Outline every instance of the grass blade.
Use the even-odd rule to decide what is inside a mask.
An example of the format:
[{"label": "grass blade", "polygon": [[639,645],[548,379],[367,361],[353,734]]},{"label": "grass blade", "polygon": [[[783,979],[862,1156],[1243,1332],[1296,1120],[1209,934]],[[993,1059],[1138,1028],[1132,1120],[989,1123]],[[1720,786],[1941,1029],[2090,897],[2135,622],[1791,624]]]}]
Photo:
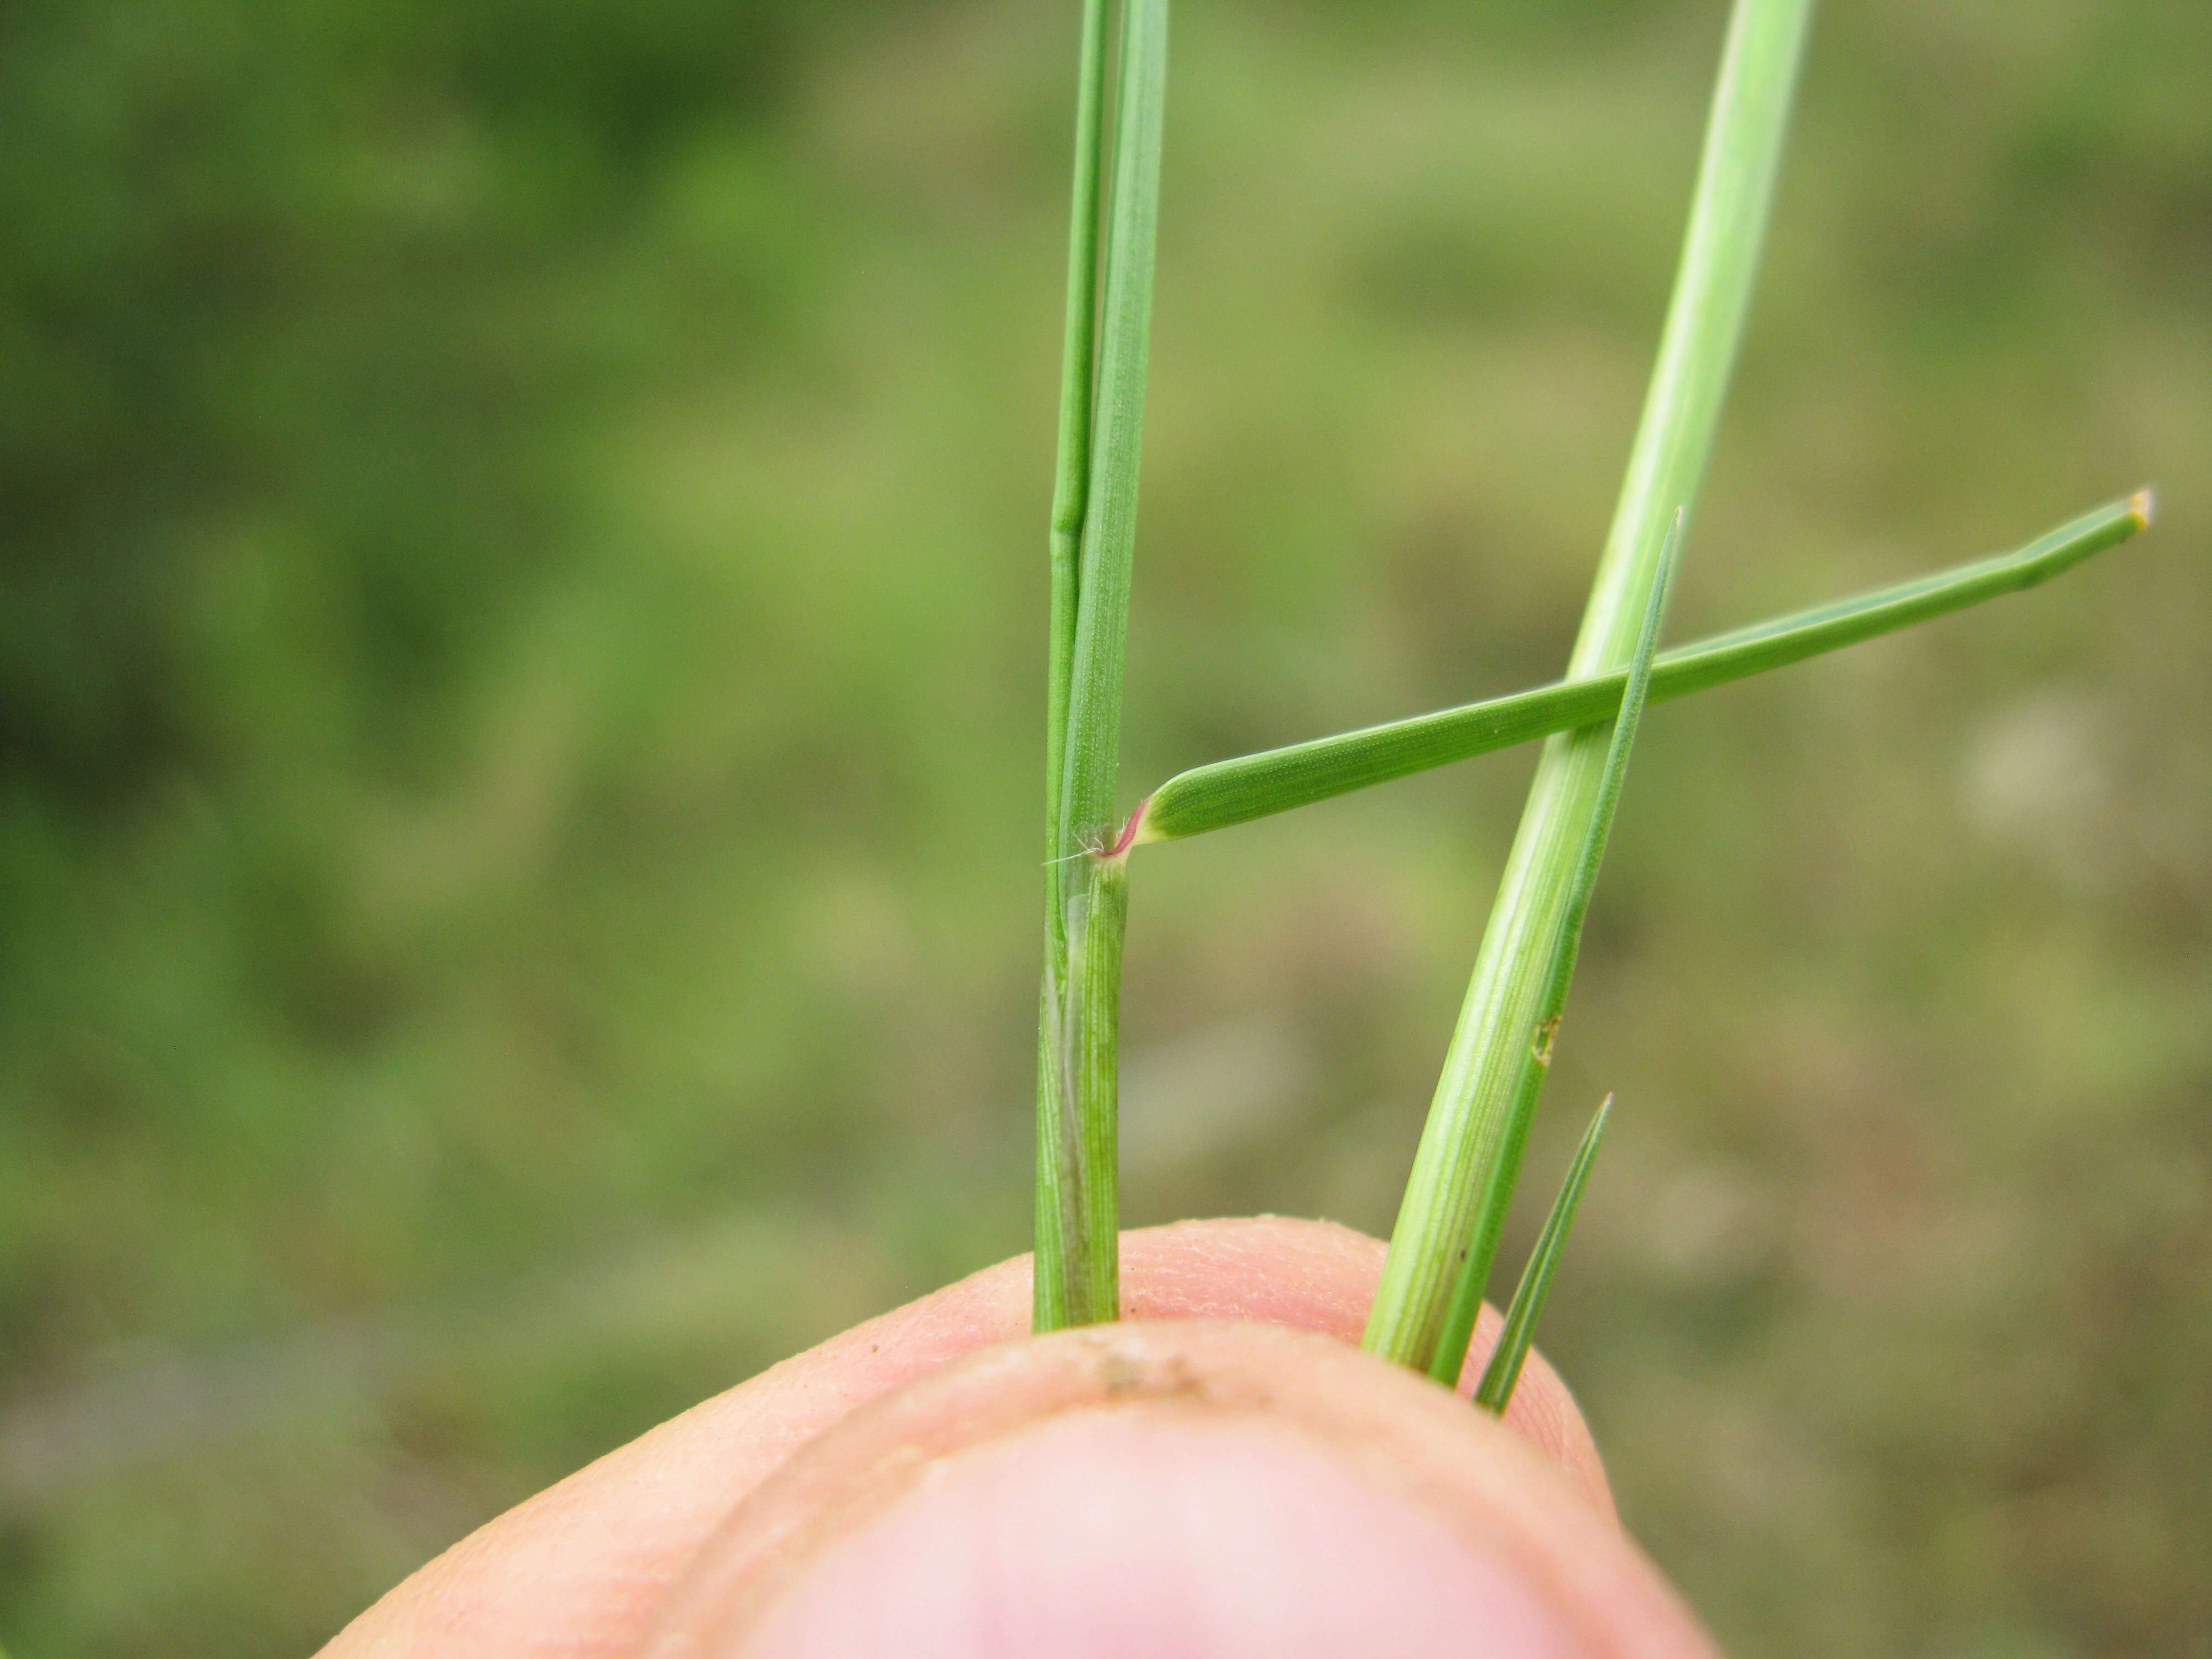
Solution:
[{"label": "grass blade", "polygon": [[1607,1093],[1583,1137],[1509,1305],[1498,1340],[1474,1392],[1474,1403],[1501,1417],[1505,1412],[1531,1347],[1534,1326],[1540,1315],[1608,1121],[1613,1097]]},{"label": "grass blade", "polygon": [[1107,0],[1085,0],[1081,35],[1055,479],[1050,524],[1050,647],[1048,684],[1047,779],[1048,860],[1062,851],[1060,815],[1068,696],[1077,620],[1078,560],[1088,496],[1093,410],[1106,55]]},{"label": "grass blade", "polygon": [[1061,382],[1054,487],[1049,527],[1049,624],[1045,771],[1046,943],[1040,1007],[1036,1141],[1034,1316],[1038,1329],[1066,1324],[1065,1300],[1071,1265],[1063,1257],[1068,1234],[1060,1224],[1066,1184],[1079,1170],[1061,1107],[1067,1097],[1058,1030],[1066,998],[1066,921],[1058,861],[1064,853],[1064,750],[1078,605],[1078,558],[1088,495],[1097,323],[1103,143],[1105,119],[1107,0],[1085,0],[1080,38]]},{"label": "grass blade", "polygon": [[[1310,804],[1611,717],[1620,702],[1626,671],[1614,671],[1194,768],[1176,775],[1154,791],[1144,808],[1136,844],[1185,838]],[[2149,490],[2081,515],[2016,550],[1680,646],[1658,657],[1649,697],[1660,702],[1768,671],[2039,584],[2133,535],[2151,521]]]},{"label": "grass blade", "polygon": [[1455,1270],[1448,1309],[1427,1368],[1449,1386],[1459,1379],[1516,1186],[1526,1140],[1549,1068],[1578,955],[1579,943],[1652,681],[1656,645],[1678,568],[1684,520],[1679,510],[1647,595],[1644,621],[1606,752],[1603,772],[1554,939],[1531,1038],[1523,1054],[1502,1142],[1487,1173],[1468,1247]]},{"label": "grass blade", "polygon": [[[1739,0],[1732,15],[1682,255],[1650,392],[1567,677],[1583,679],[1620,665],[1642,632],[1669,518],[1695,501],[1736,349],[1783,144],[1792,87],[1809,15],[1809,0]],[[1610,744],[1602,728],[1558,733],[1547,741],[1418,1151],[1364,1341],[1367,1348],[1424,1370],[1433,1363],[1477,1216],[1504,1152],[1523,1067],[1548,987],[1565,912],[1596,804]]]},{"label": "grass blade", "polygon": [[1082,848],[1098,849],[1114,818],[1127,623],[1148,362],[1165,75],[1167,0],[1128,0],[1123,20],[1121,86],[1115,112],[1115,176],[1107,228],[1097,401],[1088,501],[1084,518],[1063,767],[1063,843],[1057,857]]},{"label": "grass blade", "polygon": [[[1042,1082],[1060,1097],[1041,1105],[1040,1121],[1051,1119],[1054,1145],[1074,1149],[1050,1173],[1041,1147],[1039,1220],[1057,1237],[1039,1237],[1038,1272],[1056,1267],[1060,1282],[1035,1297],[1038,1328],[1110,1320],[1118,1316],[1117,1171],[1113,1164],[1115,1067],[1126,842],[1111,836],[1152,307],[1166,67],[1167,0],[1127,0],[1122,9],[1119,82],[1114,116],[1112,192],[1105,219],[1095,407],[1076,589],[1055,848],[1050,860],[1060,932],[1060,1008],[1044,1021]],[[1056,1203],[1041,1196],[1047,1178],[1058,1185]]]}]

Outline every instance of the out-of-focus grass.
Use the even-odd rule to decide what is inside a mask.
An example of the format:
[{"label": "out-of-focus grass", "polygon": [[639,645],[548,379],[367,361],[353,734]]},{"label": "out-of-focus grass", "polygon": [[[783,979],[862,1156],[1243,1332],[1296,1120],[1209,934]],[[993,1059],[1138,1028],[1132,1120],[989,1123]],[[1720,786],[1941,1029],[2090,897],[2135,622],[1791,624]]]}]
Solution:
[{"label": "out-of-focus grass", "polygon": [[[1033,8],[18,4],[0,32],[0,1637],[17,1656],[297,1652],[467,1527],[649,1423],[853,1318],[1025,1243],[1042,630],[1072,19]],[[2212,20],[2193,7],[1883,3],[1820,17],[1760,296],[1674,617],[1682,637],[1997,546],[2148,477],[2166,486],[2157,532],[2059,589],[1653,713],[1583,963],[1559,1097],[1621,1096],[1546,1336],[1603,1437],[1627,1517],[1737,1652],[2202,1653],[2212,1619],[2212,684],[2203,671],[2212,489]],[[1722,13],[1719,6],[1257,7],[1180,9],[1127,732],[1131,776],[1533,683],[1561,665],[1650,360]],[[1510,757],[1147,855],[1127,963],[1129,1219],[1267,1207],[1387,1226],[1528,766]],[[1540,1188],[1575,1127],[1552,1119],[1534,1149]]]}]

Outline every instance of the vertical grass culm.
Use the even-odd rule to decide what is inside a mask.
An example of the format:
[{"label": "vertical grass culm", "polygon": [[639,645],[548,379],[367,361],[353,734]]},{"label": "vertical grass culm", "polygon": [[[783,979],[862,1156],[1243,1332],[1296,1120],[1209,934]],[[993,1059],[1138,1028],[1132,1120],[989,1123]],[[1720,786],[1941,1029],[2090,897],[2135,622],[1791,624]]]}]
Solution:
[{"label": "vertical grass culm", "polygon": [[[1126,839],[1113,833],[1122,684],[1147,367],[1166,72],[1167,0],[1127,0],[1121,9],[1117,89],[1111,117],[1111,198],[1094,218],[1105,131],[1103,5],[1086,0],[1058,473],[1053,525],[1054,584],[1048,760],[1047,952],[1040,1026],[1035,1326],[1041,1330],[1114,1319],[1118,1314],[1118,1218],[1115,1119],[1121,945],[1126,915]],[[1091,310],[1097,311],[1095,357],[1086,343]]]},{"label": "vertical grass culm", "polygon": [[[1545,1084],[1579,951],[1580,939],[1650,688],[1656,640],[1670,599],[1686,519],[1678,510],[1646,596],[1643,624],[1618,714],[1611,725],[1596,799],[1588,817],[1567,890],[1566,903],[1553,937],[1531,1038],[1522,1054],[1504,1144],[1488,1169],[1471,1237],[1457,1270],[1430,1372],[1449,1384],[1456,1382],[1477,1319],[1517,1178],[1526,1138]],[[1571,1200],[1551,1248],[1561,1249],[1573,1212]],[[1578,1200],[1580,1184],[1570,1178],[1569,1188]]]},{"label": "vertical grass culm", "polygon": [[1048,539],[1049,571],[1048,686],[1045,757],[1045,938],[1038,1027],[1033,1317],[1040,1330],[1066,1324],[1070,1281],[1085,1279],[1085,1263],[1068,1259],[1070,1246],[1081,1249],[1081,1230],[1067,1227],[1062,1204],[1080,1188],[1081,1162],[1064,1103],[1066,1072],[1056,1033],[1066,998],[1066,944],[1060,861],[1063,855],[1062,777],[1069,683],[1076,623],[1078,563],[1088,486],[1097,321],[1098,242],[1105,105],[1107,0],[1085,0],[1081,27],[1056,469]]},{"label": "vertical grass culm", "polygon": [[[1499,1179],[1510,1193],[1511,1152],[1527,1129],[1514,1121],[1524,1055],[1530,1052],[1579,860],[1598,802],[1609,745],[1605,730],[1584,728],[1547,740],[1419,1147],[1365,1335],[1367,1348],[1436,1376],[1459,1367],[1442,1342],[1481,1216]],[[1569,678],[1587,678],[1621,665],[1644,626],[1669,518],[1695,502],[1746,310],[1810,11],[1809,0],[1738,0],[1731,18],[1681,258],[1653,377],[1613,519],[1569,666]]]}]

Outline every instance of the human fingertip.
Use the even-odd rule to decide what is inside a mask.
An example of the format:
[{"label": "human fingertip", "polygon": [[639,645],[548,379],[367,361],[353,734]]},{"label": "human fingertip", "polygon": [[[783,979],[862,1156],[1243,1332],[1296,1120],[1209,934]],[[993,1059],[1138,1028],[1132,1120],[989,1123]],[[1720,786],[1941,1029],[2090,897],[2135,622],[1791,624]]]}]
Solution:
[{"label": "human fingertip", "polygon": [[1290,1656],[1448,1650],[1476,1659],[1568,1656],[1587,1650],[1509,1560],[1462,1537],[1441,1517],[1372,1482],[1301,1435],[1276,1425],[1156,1402],[1069,1413],[944,1461],[890,1509],[818,1554],[734,1651],[768,1659],[896,1651],[921,1659],[1101,1659],[1133,1653],[1176,1659],[1255,1653]]},{"label": "human fingertip", "polygon": [[741,1655],[772,1659],[890,1650],[923,1659],[1097,1659],[1131,1652],[1182,1659],[1255,1653],[1295,1656],[1437,1649],[1480,1658],[1710,1655],[1705,1638],[1633,1547],[1534,1450],[1434,1385],[1323,1338],[1261,1326],[1188,1322],[1063,1334],[987,1350],[864,1412],[812,1448],[732,1517],[672,1607],[653,1653],[667,1659]]}]

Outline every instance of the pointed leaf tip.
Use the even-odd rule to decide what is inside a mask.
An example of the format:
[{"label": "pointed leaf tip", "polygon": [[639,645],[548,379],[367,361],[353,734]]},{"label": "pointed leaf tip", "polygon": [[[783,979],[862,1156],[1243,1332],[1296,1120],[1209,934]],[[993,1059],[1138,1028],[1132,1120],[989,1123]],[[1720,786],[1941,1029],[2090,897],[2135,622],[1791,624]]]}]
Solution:
[{"label": "pointed leaf tip", "polygon": [[1544,1305],[1608,1121],[1614,1096],[1608,1091],[1588,1126],[1506,1312],[1496,1346],[1476,1388],[1474,1404],[1501,1416],[1508,1406],[1533,1343],[1534,1329]]}]

